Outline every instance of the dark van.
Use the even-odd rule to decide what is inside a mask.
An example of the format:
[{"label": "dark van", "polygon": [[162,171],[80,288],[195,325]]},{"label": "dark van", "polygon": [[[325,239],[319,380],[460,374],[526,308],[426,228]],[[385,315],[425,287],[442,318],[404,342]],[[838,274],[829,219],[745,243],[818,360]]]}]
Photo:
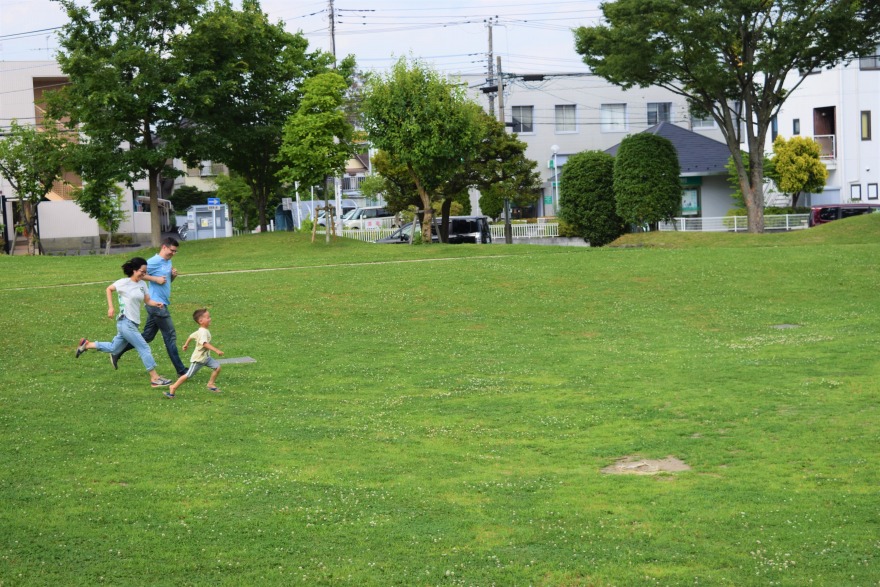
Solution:
[{"label": "dark van", "polygon": [[[475,243],[491,243],[492,238],[487,216],[454,216],[449,218],[450,224],[448,244]],[[375,241],[381,244],[408,244],[413,230],[412,223],[408,223],[389,236]],[[439,238],[436,230],[440,220],[435,217],[435,223],[432,229],[432,242],[439,242]],[[420,233],[421,227],[418,223],[415,228],[416,233]]]},{"label": "dark van", "polygon": [[830,204],[813,206],[811,209],[808,223],[810,227],[840,219],[842,219],[869,213],[880,212],[880,203],[849,203],[847,204]]}]

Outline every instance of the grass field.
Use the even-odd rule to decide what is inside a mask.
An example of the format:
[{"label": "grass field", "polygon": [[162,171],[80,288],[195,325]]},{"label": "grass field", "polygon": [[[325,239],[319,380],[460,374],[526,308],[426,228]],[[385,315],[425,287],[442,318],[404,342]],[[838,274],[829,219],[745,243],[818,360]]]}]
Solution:
[{"label": "grass field", "polygon": [[[151,387],[135,353],[127,354],[114,372],[106,355],[91,351],[74,360],[78,337],[110,341],[116,330],[106,315],[105,286],[121,276],[122,256],[0,259],[0,585],[536,585],[557,586],[706,585],[880,586],[880,361],[880,214],[780,235],[647,234],[624,237],[615,248],[589,249],[534,246],[380,246],[353,242],[315,243],[287,232],[182,244],[175,263],[182,275],[175,283],[172,307],[180,342],[197,327],[189,315],[200,306],[211,308],[214,343],[230,357],[252,356],[257,363],[225,366],[218,380],[223,395],[208,393],[204,369],[170,401]],[[608,475],[600,471],[624,457],[659,459],[680,458],[691,470],[657,475]],[[173,374],[160,339],[152,344],[161,375]]]}]

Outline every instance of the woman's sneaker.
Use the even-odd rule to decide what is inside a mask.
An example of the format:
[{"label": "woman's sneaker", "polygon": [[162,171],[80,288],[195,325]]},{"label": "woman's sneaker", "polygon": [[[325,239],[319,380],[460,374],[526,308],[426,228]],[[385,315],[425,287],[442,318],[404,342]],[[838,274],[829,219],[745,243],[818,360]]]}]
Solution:
[{"label": "woman's sneaker", "polygon": [[162,387],[170,385],[172,381],[168,379],[160,377],[157,380],[151,381],[151,386],[154,388]]},{"label": "woman's sneaker", "polygon": [[86,338],[81,338],[81,339],[77,348],[75,357],[77,358],[87,350],[87,344],[88,342]]}]

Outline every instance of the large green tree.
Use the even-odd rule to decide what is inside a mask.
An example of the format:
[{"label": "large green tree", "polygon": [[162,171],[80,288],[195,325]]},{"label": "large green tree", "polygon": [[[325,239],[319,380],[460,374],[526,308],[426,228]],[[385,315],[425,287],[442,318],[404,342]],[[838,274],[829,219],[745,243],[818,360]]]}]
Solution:
[{"label": "large green tree", "polygon": [[[57,57],[62,70],[72,82],[53,96],[50,105],[56,117],[66,116],[71,128],[78,129],[87,136],[91,148],[112,154],[117,163],[117,180],[129,183],[147,176],[149,184],[152,246],[159,246],[161,234],[158,200],[158,181],[160,174],[168,178],[177,174],[168,163],[182,154],[177,132],[183,127],[180,113],[174,106],[170,91],[183,75],[177,60],[171,58],[176,42],[197,19],[206,0],[92,0],[90,5],[80,5],[73,0],[57,0],[67,13],[68,21],[58,34],[60,47]],[[202,62],[202,68],[214,66],[209,62]]]},{"label": "large green tree", "polygon": [[[272,23],[255,0],[243,0],[240,11],[227,0],[215,4],[180,42],[176,56],[185,74],[174,89],[181,115],[191,122],[189,126],[188,148],[205,158],[223,162],[246,181],[251,188],[258,212],[261,229],[265,230],[268,224],[267,209],[270,201],[279,191],[282,184],[278,174],[284,165],[278,157],[285,122],[297,110],[302,94],[303,83],[308,77],[328,70],[332,65],[332,55],[318,51],[308,53],[308,42],[302,34],[287,33],[282,22]],[[347,57],[338,68],[347,77],[353,70],[353,60]]]},{"label": "large green tree", "polygon": [[[768,126],[788,95],[801,82],[797,72],[831,66],[873,49],[880,38],[880,2],[851,0],[658,0],[618,0],[603,3],[604,24],[575,29],[576,48],[594,73],[622,87],[658,85],[687,98],[695,110],[711,114],[719,126],[733,158],[748,211],[749,231],[763,232],[763,157]],[[740,127],[745,127],[748,161],[742,159]]]},{"label": "large green tree", "polygon": [[480,139],[479,132],[480,127],[473,108],[469,108],[464,88],[454,84],[418,60],[409,61],[402,57],[387,74],[371,76],[367,81],[362,107],[364,127],[372,143],[376,148],[386,151],[394,162],[405,167],[418,193],[423,216],[423,234],[429,234],[433,215],[432,202],[442,198],[442,187],[460,170],[463,160],[473,159]]},{"label": "large green tree", "polygon": [[67,150],[70,144],[69,140],[53,121],[46,119],[42,130],[30,125],[19,125],[16,119],[12,121],[9,129],[0,141],[0,171],[15,191],[18,198],[19,213],[28,236],[29,250],[33,255],[42,249],[36,230],[36,214],[38,205],[52,189],[54,183],[62,178],[64,170]]},{"label": "large green tree", "polygon": [[616,239],[626,231],[626,223],[617,213],[613,187],[614,157],[602,151],[585,151],[570,156],[566,162],[560,182],[560,218],[572,226],[576,233],[595,247],[603,246]]},{"label": "large green tree", "polygon": [[658,135],[647,133],[639,133],[625,138],[621,143],[614,159],[613,178],[613,187],[617,214],[627,222],[639,226],[647,224],[654,230],[661,220],[672,218],[681,210],[680,166],[675,148],[669,140]]}]

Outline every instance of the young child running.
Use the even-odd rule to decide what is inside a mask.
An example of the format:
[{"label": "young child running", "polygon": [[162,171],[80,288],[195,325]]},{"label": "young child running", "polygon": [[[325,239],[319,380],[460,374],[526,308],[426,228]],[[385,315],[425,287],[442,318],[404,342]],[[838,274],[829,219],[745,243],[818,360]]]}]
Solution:
[{"label": "young child running", "polygon": [[215,393],[222,392],[216,385],[216,379],[221,369],[219,362],[210,355],[211,350],[221,356],[225,353],[211,344],[211,334],[208,329],[211,323],[211,317],[208,309],[198,309],[193,314],[193,318],[199,326],[198,330],[190,335],[182,346],[183,350],[187,350],[190,340],[195,340],[195,348],[191,358],[191,363],[188,370],[164,393],[165,398],[174,399],[176,390],[188,379],[192,377],[201,367],[206,366],[212,370],[207,386],[208,390]]}]

